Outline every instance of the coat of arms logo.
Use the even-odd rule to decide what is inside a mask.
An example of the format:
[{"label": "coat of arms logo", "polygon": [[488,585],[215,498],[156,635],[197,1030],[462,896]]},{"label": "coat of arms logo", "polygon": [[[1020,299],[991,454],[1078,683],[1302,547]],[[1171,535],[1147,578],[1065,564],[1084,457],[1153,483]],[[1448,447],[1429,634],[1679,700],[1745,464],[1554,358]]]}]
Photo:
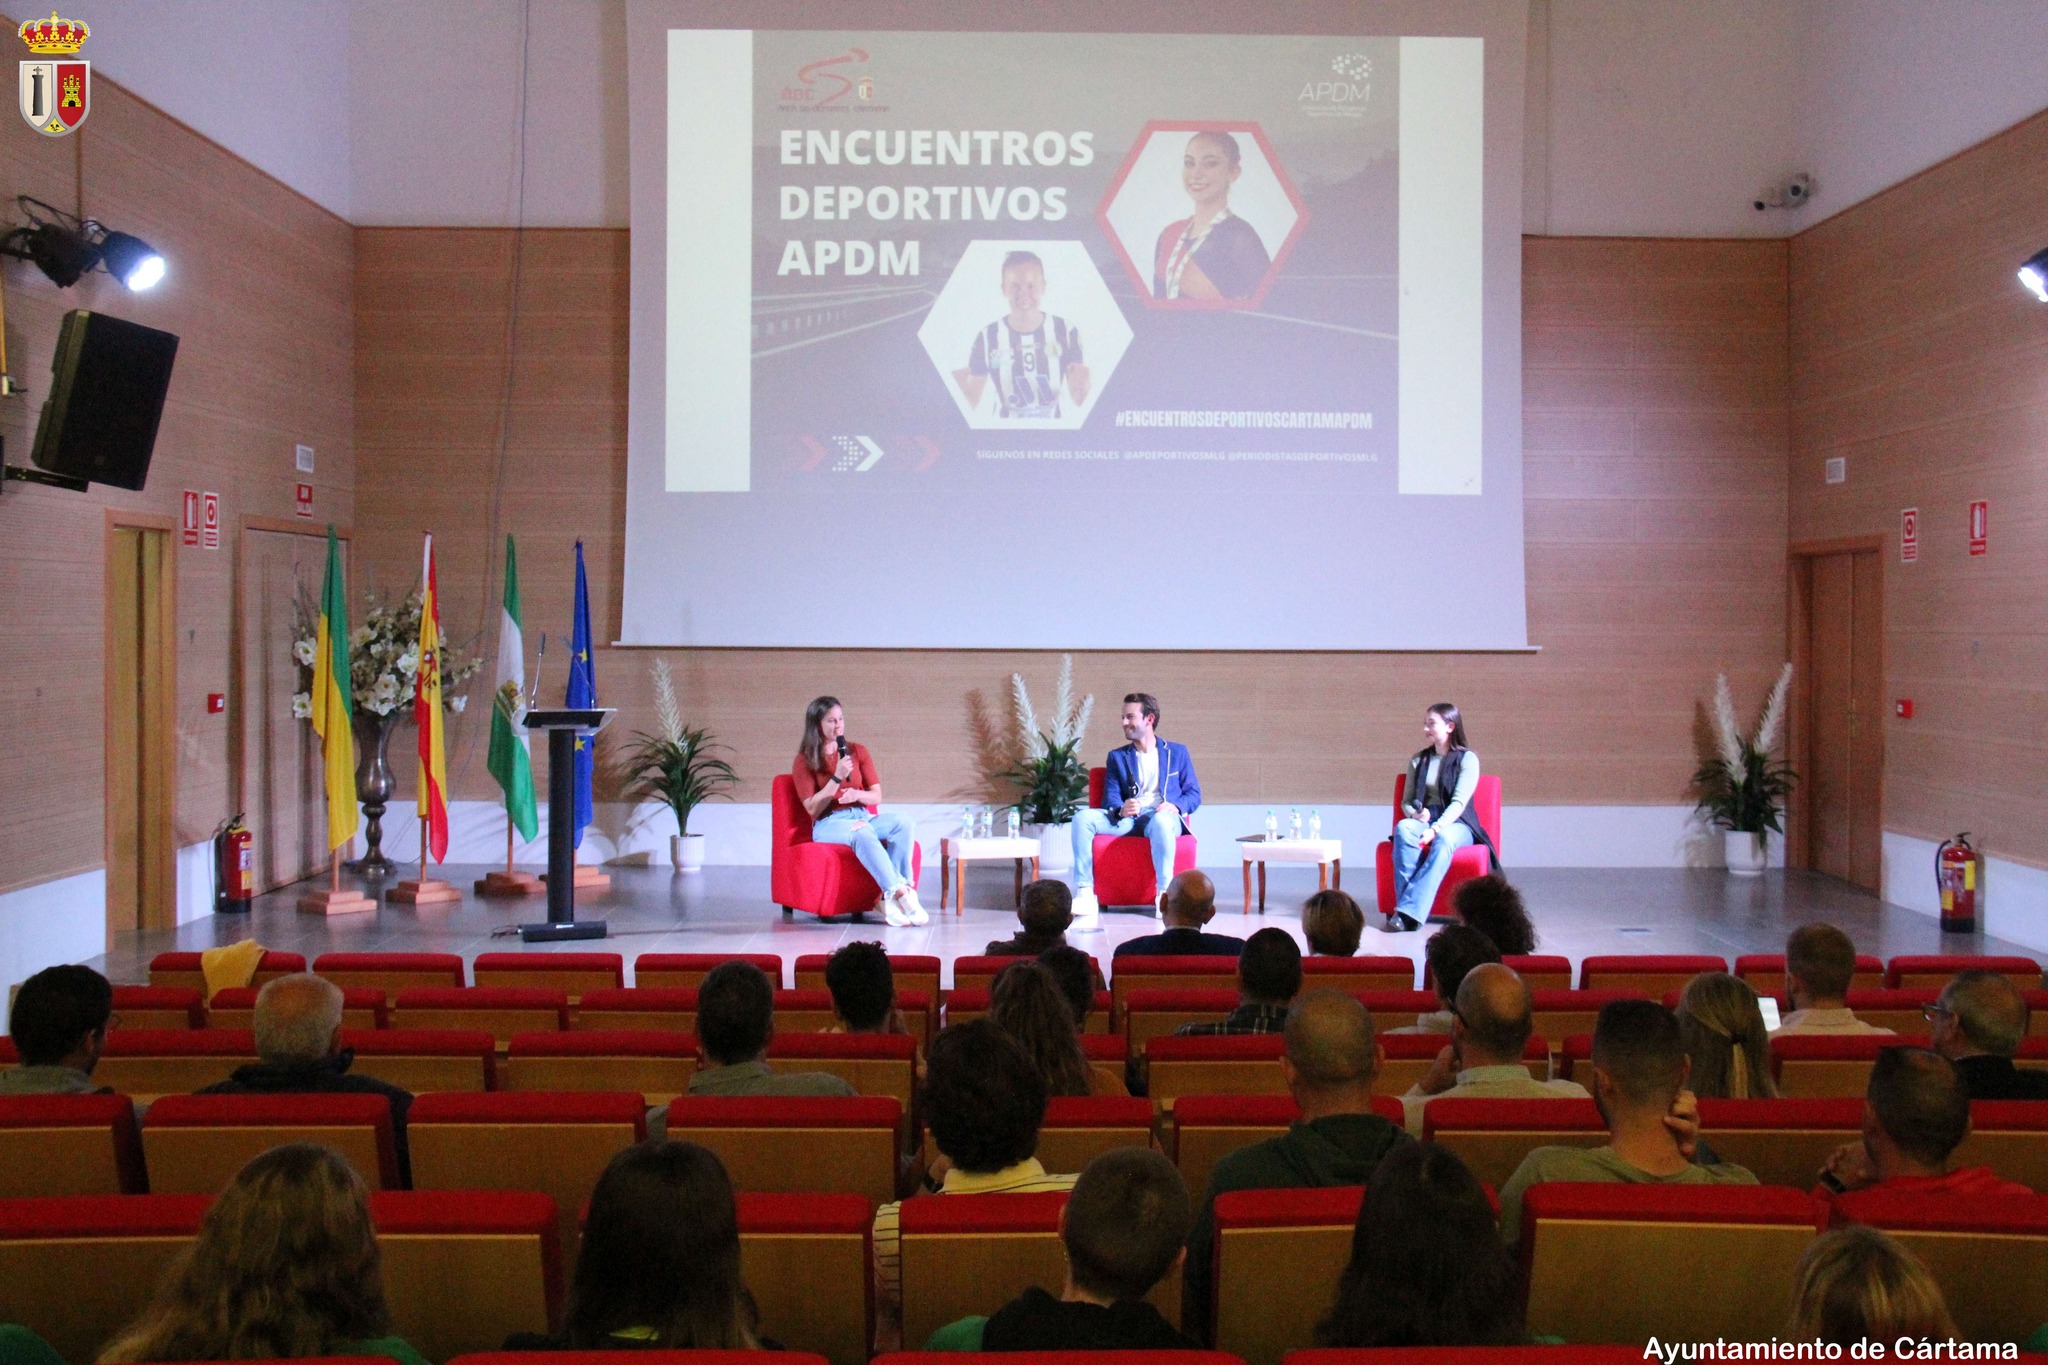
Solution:
[{"label": "coat of arms logo", "polygon": [[[27,124],[50,138],[66,136],[82,125],[90,110],[90,63],[83,60],[24,60],[20,64],[19,107]],[[90,35],[89,26],[82,21],[60,18],[54,10],[47,20],[29,20],[20,25],[19,36],[32,52],[44,58],[75,56]]]}]

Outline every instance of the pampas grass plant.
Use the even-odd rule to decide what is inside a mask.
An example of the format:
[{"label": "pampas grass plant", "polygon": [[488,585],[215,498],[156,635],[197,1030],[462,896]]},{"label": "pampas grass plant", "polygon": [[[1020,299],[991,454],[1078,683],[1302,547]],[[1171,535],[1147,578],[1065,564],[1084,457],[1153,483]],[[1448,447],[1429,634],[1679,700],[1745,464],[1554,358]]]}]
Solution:
[{"label": "pampas grass plant", "polygon": [[1725,674],[1718,676],[1713,710],[1717,753],[1694,775],[1699,810],[1720,828],[1765,837],[1766,831],[1782,833],[1783,807],[1798,779],[1790,765],[1771,756],[1781,735],[1793,669],[1789,662],[1782,669],[1754,732],[1746,738],[1740,730],[1731,690]]},{"label": "pampas grass plant", "polygon": [[1004,775],[1022,788],[1019,802],[1025,821],[1046,825],[1066,824],[1087,798],[1087,768],[1078,756],[1093,709],[1092,694],[1074,703],[1071,655],[1063,655],[1054,697],[1050,729],[1042,729],[1022,674],[1012,674],[1012,695],[1021,760]]}]

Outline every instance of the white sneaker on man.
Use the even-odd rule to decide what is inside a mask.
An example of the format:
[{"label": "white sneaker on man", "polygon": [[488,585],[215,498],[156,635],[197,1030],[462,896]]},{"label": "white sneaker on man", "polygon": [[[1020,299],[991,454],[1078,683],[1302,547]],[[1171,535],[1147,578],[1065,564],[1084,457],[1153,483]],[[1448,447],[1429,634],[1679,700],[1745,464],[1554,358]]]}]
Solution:
[{"label": "white sneaker on man", "polygon": [[1092,930],[1098,927],[1100,906],[1096,895],[1091,888],[1081,888],[1074,895],[1072,905],[1073,927],[1082,931]]}]

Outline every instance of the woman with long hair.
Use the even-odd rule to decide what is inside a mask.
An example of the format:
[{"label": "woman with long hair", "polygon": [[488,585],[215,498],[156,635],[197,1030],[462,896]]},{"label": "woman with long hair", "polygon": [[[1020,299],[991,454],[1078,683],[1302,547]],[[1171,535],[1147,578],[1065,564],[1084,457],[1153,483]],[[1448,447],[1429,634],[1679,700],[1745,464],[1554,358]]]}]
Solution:
[{"label": "woman with long hair", "polygon": [[426,1365],[415,1349],[392,1335],[364,1183],[335,1151],[311,1144],[291,1144],[271,1149],[249,1162],[208,1210],[194,1244],[173,1264],[150,1307],[100,1354],[100,1362],[206,1361],[344,1355],[383,1355],[409,1365]]},{"label": "woman with long hair", "polygon": [[1854,1224],[1826,1233],[1809,1245],[1798,1266],[1788,1339],[1850,1346],[1881,1340],[1888,1345],[1899,1339],[1950,1341],[1958,1335],[1940,1288],[1926,1268],[1905,1247],[1879,1230]]},{"label": "woman with long hair", "polygon": [[1518,1344],[1526,1339],[1517,1264],[1501,1240],[1493,1207],[1483,1186],[1457,1155],[1434,1143],[1409,1142],[1397,1146],[1380,1162],[1368,1185],[1355,1226],[1350,1260],[1343,1272],[1333,1308],[1316,1329],[1315,1344],[1323,1347],[1478,1346]]},{"label": "woman with long hair", "polygon": [[830,695],[817,697],[807,706],[799,750],[791,771],[796,793],[812,823],[813,841],[849,846],[881,890],[880,908],[891,928],[927,924],[912,876],[915,837],[912,823],[900,815],[880,812],[880,781],[866,746],[848,742],[841,703]]},{"label": "woman with long hair", "polygon": [[1229,210],[1230,191],[1242,172],[1241,149],[1236,137],[1225,130],[1204,130],[1190,137],[1182,159],[1182,186],[1193,203],[1193,214],[1164,228],[1155,246],[1154,298],[1199,301],[1239,300],[1249,298],[1271,266],[1270,254],[1254,228]]},{"label": "woman with long hair", "polygon": [[992,982],[988,1019],[1018,1043],[1031,1058],[1053,1096],[1124,1095],[1129,1091],[1112,1068],[1094,1066],[1086,1060],[1066,997],[1052,973],[1034,961],[1017,963],[1003,969]]},{"label": "woman with long hair", "polygon": [[719,1157],[696,1144],[651,1139],[623,1150],[611,1160],[593,1190],[560,1338],[514,1337],[505,1349],[760,1349],[757,1306],[743,1280],[734,1193]]},{"label": "woman with long hair", "polygon": [[1749,1099],[1779,1097],[1771,1072],[1768,1035],[1755,992],[1740,978],[1719,972],[1696,975],[1683,989],[1677,1013],[1686,1054],[1692,1060],[1688,1088],[1702,1098]]},{"label": "woman with long hair", "polygon": [[1396,901],[1384,927],[1388,933],[1417,930],[1428,915],[1457,849],[1476,843],[1493,844],[1470,807],[1481,774],[1478,756],[1469,749],[1459,707],[1448,702],[1433,704],[1425,713],[1424,735],[1429,743],[1410,759],[1403,793],[1403,819],[1397,822],[1391,842]]}]

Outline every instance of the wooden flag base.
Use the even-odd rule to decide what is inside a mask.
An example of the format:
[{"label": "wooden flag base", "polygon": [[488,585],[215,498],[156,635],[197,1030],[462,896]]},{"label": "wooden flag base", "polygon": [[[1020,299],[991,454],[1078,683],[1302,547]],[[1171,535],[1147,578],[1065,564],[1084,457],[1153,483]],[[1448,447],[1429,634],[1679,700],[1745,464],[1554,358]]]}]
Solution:
[{"label": "wooden flag base", "polygon": [[[610,888],[611,878],[593,866],[578,864],[573,879],[573,885],[577,890],[606,891]],[[540,879],[544,884],[547,879],[546,874],[542,874]]]},{"label": "wooden flag base", "polygon": [[388,900],[398,903],[415,905],[459,902],[462,898],[462,893],[450,883],[439,879],[409,879],[400,882],[387,893]]},{"label": "wooden flag base", "polygon": [[487,898],[521,898],[545,895],[545,885],[541,878],[533,874],[519,871],[493,871],[474,883],[474,894]]},{"label": "wooden flag base", "polygon": [[333,887],[310,892],[301,896],[296,903],[299,911],[331,916],[375,911],[378,907],[375,900],[353,889]]}]

